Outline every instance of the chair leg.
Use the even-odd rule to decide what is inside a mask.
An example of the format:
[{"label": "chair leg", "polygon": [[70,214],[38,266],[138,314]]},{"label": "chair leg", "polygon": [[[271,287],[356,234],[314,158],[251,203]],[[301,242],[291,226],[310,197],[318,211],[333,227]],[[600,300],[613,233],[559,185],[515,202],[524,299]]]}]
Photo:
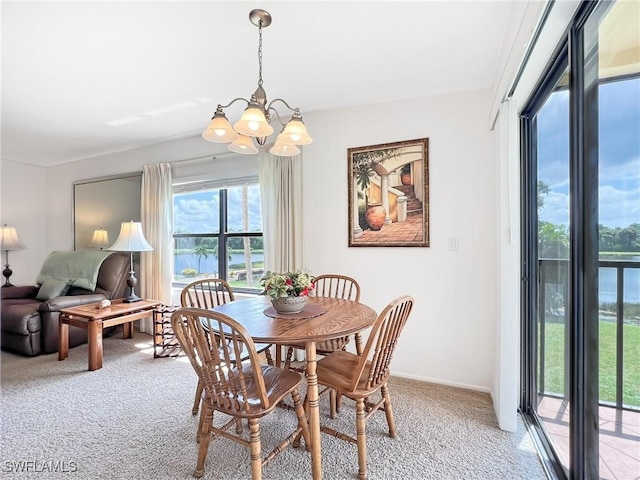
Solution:
[{"label": "chair leg", "polygon": [[192,410],[192,415],[196,415],[198,412],[200,404],[204,386],[202,381],[199,378],[198,382],[195,395],[194,402]]},{"label": "chair leg", "polygon": [[202,430],[204,426],[206,419],[205,409],[203,408],[200,413],[198,431],[196,438],[196,442],[200,444],[200,433]]},{"label": "chair leg", "polygon": [[[296,388],[291,394],[293,401],[294,407],[298,420],[298,424],[302,431],[300,432],[304,439],[306,449],[310,452],[310,440],[308,423],[304,408],[301,401],[299,393]],[[299,446],[300,438],[300,433],[295,438],[293,442],[293,447],[296,448]]]},{"label": "chair leg", "polygon": [[211,438],[211,428],[213,421],[213,409],[206,405],[204,405],[200,423],[198,430],[198,438],[199,448],[196,468],[193,473],[194,478],[199,478],[203,476],[204,472],[204,466],[206,459]]},{"label": "chair leg", "polygon": [[337,391],[331,388],[330,393],[330,416],[331,420],[336,418],[337,408]]},{"label": "chair leg", "polygon": [[367,476],[366,465],[366,422],[365,417],[366,417],[364,400],[363,398],[359,398],[356,403],[356,423],[357,437],[358,459],[358,464],[359,468],[358,475],[358,480],[366,480]]},{"label": "chair leg", "polygon": [[250,445],[251,462],[252,480],[262,480],[262,456],[261,452],[260,429],[259,420],[254,418],[249,419],[250,437]]},{"label": "chair leg", "polygon": [[386,382],[381,388],[381,393],[384,400],[385,400],[384,405],[385,412],[389,430],[389,436],[392,438],[396,438],[396,429],[391,403],[388,386]]},{"label": "chair leg", "polygon": [[235,430],[237,434],[242,434],[243,432],[242,418],[238,417],[234,420],[236,420],[236,426]]}]

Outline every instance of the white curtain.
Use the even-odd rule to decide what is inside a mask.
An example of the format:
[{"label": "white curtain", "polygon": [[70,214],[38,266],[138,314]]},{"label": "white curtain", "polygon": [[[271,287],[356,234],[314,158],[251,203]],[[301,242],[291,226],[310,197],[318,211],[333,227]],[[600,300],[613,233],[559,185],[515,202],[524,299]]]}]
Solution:
[{"label": "white curtain", "polygon": [[[172,206],[172,177],[170,164],[164,164],[144,165],[143,172],[141,194],[141,220],[145,237],[153,248],[151,252],[141,252],[141,290],[143,298],[157,300],[167,305],[171,305],[171,291],[173,274],[172,269],[172,221],[173,217]],[[140,331],[144,332],[153,333],[153,318],[145,318],[140,321]]]},{"label": "white curtain", "polygon": [[301,155],[290,157],[280,157],[272,155],[264,150],[260,151],[259,171],[262,209],[265,269],[280,272],[304,269],[302,245],[302,178]]}]

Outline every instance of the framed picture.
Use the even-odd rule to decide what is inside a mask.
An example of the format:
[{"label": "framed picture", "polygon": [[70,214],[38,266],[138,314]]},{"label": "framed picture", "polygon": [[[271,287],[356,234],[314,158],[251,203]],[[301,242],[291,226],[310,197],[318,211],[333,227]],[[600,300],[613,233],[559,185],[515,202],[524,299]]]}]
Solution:
[{"label": "framed picture", "polygon": [[348,193],[349,247],[429,247],[429,197],[428,138],[353,148],[348,148]]}]

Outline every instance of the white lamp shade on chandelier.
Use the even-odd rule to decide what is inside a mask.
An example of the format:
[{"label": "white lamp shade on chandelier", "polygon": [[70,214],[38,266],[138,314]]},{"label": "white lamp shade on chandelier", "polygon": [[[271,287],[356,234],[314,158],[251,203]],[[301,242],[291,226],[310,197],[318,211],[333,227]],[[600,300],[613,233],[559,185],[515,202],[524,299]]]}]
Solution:
[{"label": "white lamp shade on chandelier", "polygon": [[300,149],[294,144],[283,138],[282,134],[277,137],[277,141],[270,150],[273,155],[282,156],[292,156],[296,155],[300,153]]},{"label": "white lamp shade on chandelier", "polygon": [[274,130],[267,121],[265,115],[258,104],[252,102],[245,110],[239,121],[234,124],[233,128],[238,134],[254,137],[265,137],[271,135]]},{"label": "white lamp shade on chandelier", "polygon": [[[202,135],[205,140],[215,143],[226,143],[229,150],[241,154],[254,154],[259,152],[258,148],[254,144],[254,139],[260,148],[266,144],[268,137],[274,133],[271,123],[275,118],[281,124],[282,129],[276,141],[269,151],[274,155],[281,156],[293,156],[300,153],[299,145],[307,145],[313,142],[307,131],[298,108],[291,108],[287,102],[280,98],[267,102],[266,92],[262,86],[262,29],[268,27],[272,20],[270,13],[260,9],[253,9],[248,16],[252,24],[259,28],[259,46],[258,50],[259,70],[259,76],[258,87],[248,100],[244,98],[237,98],[226,105],[219,104],[209,125]],[[223,110],[238,101],[245,101],[247,106],[239,120],[232,127]],[[274,106],[277,101],[292,112],[291,118],[285,123],[281,120],[281,116]]]},{"label": "white lamp shade on chandelier", "polygon": [[229,143],[228,149],[231,151],[242,154],[253,154],[258,153],[258,150],[253,143],[250,137],[243,135],[238,135],[236,139],[230,144]]},{"label": "white lamp shade on chandelier", "polygon": [[205,140],[215,143],[227,143],[232,142],[238,138],[238,133],[233,129],[226,116],[221,109],[215,113],[207,129],[203,133],[202,135]]},{"label": "white lamp shade on chandelier", "polygon": [[301,118],[297,118],[295,114],[287,124],[283,131],[278,137],[285,139],[296,145],[308,145],[313,141],[309,135]]}]

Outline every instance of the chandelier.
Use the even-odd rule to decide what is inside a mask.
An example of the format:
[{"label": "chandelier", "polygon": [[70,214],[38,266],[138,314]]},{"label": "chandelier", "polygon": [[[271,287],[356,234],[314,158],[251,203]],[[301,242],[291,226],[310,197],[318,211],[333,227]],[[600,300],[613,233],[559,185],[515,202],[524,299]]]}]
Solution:
[{"label": "chandelier", "polygon": [[[205,140],[216,143],[228,143],[227,148],[231,151],[242,154],[254,154],[259,152],[253,141],[263,148],[268,138],[275,131],[271,124],[276,121],[282,129],[274,144],[269,150],[271,154],[279,156],[293,156],[300,153],[299,145],[306,145],[313,142],[307,131],[298,108],[291,108],[287,102],[280,98],[275,99],[267,104],[266,92],[263,87],[262,70],[262,29],[268,27],[272,21],[271,15],[267,11],[260,9],[254,9],[249,14],[249,19],[253,25],[258,26],[259,36],[258,57],[259,71],[258,87],[248,100],[242,97],[236,98],[226,105],[219,104],[209,125],[202,135]],[[229,107],[239,101],[247,102],[247,107],[239,120],[232,127],[225,114],[223,109]],[[277,102],[282,103],[293,114],[285,124],[273,105]]]}]

